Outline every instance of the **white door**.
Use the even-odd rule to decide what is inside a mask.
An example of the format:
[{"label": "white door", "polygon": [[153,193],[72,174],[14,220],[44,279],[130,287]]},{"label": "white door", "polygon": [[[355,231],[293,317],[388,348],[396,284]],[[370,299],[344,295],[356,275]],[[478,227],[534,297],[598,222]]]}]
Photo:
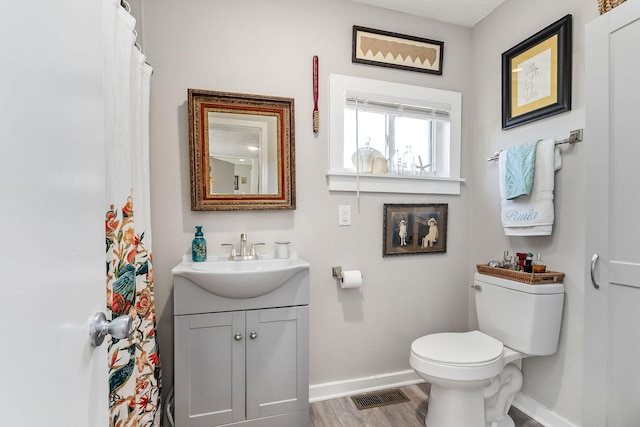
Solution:
[{"label": "white door", "polygon": [[640,97],[640,0],[630,0],[588,24],[586,43],[586,134],[588,138],[586,149],[587,230],[586,243],[588,263],[596,253],[600,257],[594,261],[593,284],[590,270],[585,274],[585,349],[583,394],[584,398],[583,424],[587,427],[626,427],[640,425],[640,168],[640,142],[638,104]]},{"label": "white door", "polygon": [[59,0],[15,1],[1,0],[0,27],[0,426],[100,427],[108,425],[108,397],[106,344],[93,349],[88,336],[90,317],[106,308],[104,206],[104,141],[100,2],[96,0]]}]

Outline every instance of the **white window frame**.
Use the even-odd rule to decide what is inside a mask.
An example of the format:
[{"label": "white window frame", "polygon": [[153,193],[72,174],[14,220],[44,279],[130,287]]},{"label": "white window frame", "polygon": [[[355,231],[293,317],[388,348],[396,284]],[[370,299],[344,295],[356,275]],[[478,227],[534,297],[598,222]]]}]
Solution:
[{"label": "white window frame", "polygon": [[[327,174],[328,187],[330,191],[434,194],[460,194],[460,184],[465,181],[460,176],[461,132],[461,93],[457,92],[335,74],[330,74],[330,131],[329,170]],[[450,110],[450,133],[449,144],[441,143],[436,149],[436,176],[427,176],[381,174],[362,174],[346,171],[343,163],[344,155],[344,113],[347,97],[355,97],[366,99],[373,99]]]}]

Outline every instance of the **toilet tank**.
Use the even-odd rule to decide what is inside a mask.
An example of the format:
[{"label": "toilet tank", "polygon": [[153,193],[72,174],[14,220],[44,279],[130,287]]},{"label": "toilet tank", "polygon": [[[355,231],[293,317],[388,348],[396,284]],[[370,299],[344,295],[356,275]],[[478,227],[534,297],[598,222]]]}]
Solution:
[{"label": "toilet tank", "polygon": [[560,283],[533,285],[476,273],[474,279],[475,298],[479,330],[501,341],[504,345],[525,354],[535,356],[549,355],[555,353],[557,349],[562,318],[564,295],[564,285]]}]

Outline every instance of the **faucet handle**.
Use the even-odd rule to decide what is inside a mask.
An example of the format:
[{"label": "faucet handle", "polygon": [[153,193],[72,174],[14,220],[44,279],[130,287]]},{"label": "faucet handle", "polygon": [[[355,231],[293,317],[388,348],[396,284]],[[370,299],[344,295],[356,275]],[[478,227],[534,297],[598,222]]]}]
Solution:
[{"label": "faucet handle", "polygon": [[260,245],[264,246],[266,244],[264,243],[255,243],[251,245],[251,248],[250,255],[257,258],[256,246]]},{"label": "faucet handle", "polygon": [[237,254],[235,246],[233,244],[225,243],[224,243],[220,245],[223,246],[229,246],[231,247],[230,252],[230,257],[235,257]]}]

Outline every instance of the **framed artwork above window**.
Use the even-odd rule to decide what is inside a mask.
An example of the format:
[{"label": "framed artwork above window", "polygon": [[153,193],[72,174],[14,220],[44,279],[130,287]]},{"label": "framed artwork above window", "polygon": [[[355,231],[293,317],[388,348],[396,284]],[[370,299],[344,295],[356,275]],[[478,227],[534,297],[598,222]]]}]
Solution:
[{"label": "framed artwork above window", "polygon": [[444,42],[408,35],[353,25],[352,62],[364,64],[381,66],[411,71],[442,75],[442,70],[444,47]]}]

